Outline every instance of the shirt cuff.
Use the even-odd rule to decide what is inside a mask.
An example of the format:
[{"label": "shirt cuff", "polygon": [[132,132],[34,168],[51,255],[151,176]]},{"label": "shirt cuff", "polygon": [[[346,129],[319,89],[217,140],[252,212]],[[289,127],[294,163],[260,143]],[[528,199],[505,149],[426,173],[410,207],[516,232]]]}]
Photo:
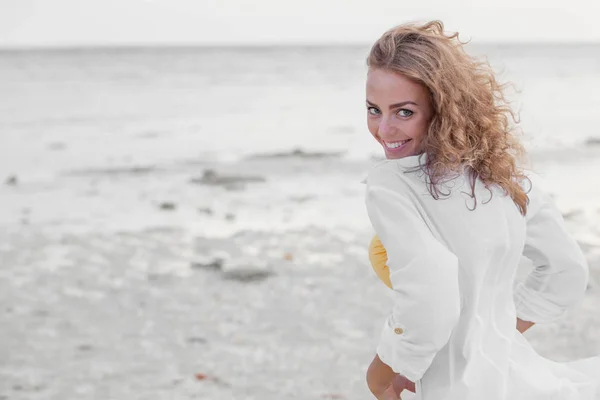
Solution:
[{"label": "shirt cuff", "polygon": [[429,357],[419,357],[411,356],[410,348],[416,346],[405,340],[404,336],[405,328],[403,324],[392,321],[392,314],[384,322],[384,324],[379,343],[376,350],[377,354],[383,363],[387,364],[393,371],[405,377],[411,381],[416,382],[421,379],[433,360],[435,353]]},{"label": "shirt cuff", "polygon": [[522,283],[521,282],[517,282],[514,287],[514,300],[516,309],[517,317],[525,321],[540,323],[545,323],[552,322],[563,317],[568,310],[568,308],[558,306],[550,301],[544,298],[537,292],[532,290]]}]

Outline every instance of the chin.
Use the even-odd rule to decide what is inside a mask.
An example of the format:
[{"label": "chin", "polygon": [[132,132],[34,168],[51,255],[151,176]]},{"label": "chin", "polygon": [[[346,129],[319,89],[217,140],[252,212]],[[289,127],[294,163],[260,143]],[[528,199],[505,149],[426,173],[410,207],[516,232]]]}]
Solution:
[{"label": "chin", "polygon": [[387,159],[397,159],[406,157],[411,156],[414,152],[408,150],[400,153],[390,153],[386,150],[384,148],[384,152]]}]

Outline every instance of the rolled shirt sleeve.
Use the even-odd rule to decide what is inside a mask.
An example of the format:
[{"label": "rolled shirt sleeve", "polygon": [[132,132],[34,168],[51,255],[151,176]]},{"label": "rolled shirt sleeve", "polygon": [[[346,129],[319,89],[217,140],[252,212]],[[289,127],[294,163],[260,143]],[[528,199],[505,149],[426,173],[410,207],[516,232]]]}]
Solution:
[{"label": "rolled shirt sleeve", "polygon": [[367,212],[373,226],[387,252],[394,302],[391,314],[385,320],[376,352],[381,360],[396,372],[415,382],[421,378],[429,367],[438,351],[446,345],[459,318],[461,306],[458,276],[458,259],[453,253],[435,238],[420,215],[414,200],[410,196],[400,174],[385,168],[373,168],[367,177],[366,200]]},{"label": "rolled shirt sleeve", "polygon": [[543,181],[536,175],[529,176],[533,185],[523,188],[528,191],[529,201],[528,210],[526,216],[526,238],[523,251],[523,255],[531,260],[534,268],[523,282],[515,282],[514,291],[514,297],[517,315],[522,320],[539,323],[551,322],[561,317],[571,308],[576,305],[583,299],[589,278],[589,269],[584,254],[575,240],[569,233],[565,225],[563,217],[551,198],[543,188]]}]

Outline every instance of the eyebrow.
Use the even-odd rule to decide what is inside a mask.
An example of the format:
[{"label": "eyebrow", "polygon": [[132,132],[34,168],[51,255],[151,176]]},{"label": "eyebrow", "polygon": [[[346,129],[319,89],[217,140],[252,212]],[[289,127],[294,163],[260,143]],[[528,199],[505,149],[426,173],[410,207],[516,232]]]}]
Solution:
[{"label": "eyebrow", "polygon": [[[389,108],[390,110],[410,104],[417,106],[418,106],[415,102],[411,101],[406,101],[402,102],[390,105]],[[372,106],[378,107],[377,105],[373,103],[368,100],[366,100],[366,103]]]}]

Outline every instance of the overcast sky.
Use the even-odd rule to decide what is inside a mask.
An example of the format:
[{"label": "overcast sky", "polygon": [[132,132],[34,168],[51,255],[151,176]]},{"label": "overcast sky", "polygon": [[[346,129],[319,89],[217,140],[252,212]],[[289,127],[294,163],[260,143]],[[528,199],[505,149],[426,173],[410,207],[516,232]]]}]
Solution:
[{"label": "overcast sky", "polygon": [[482,0],[478,1],[458,0],[296,0],[292,1],[280,0],[0,0],[0,47],[181,44],[330,43],[370,43],[391,26],[411,20],[442,19],[448,30],[458,31],[475,42],[554,41],[600,42],[600,0]]}]

